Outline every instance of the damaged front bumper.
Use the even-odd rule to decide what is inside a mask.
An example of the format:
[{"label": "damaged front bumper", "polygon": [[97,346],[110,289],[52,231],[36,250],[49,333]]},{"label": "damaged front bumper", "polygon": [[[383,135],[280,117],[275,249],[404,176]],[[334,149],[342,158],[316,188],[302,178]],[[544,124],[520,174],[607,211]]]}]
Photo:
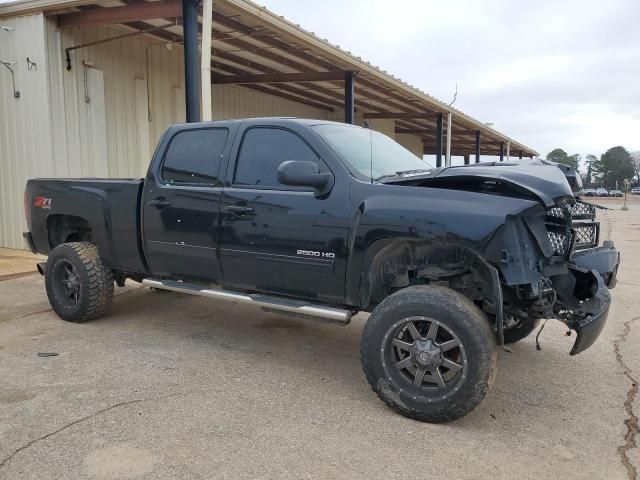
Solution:
[{"label": "damaged front bumper", "polygon": [[594,270],[586,273],[593,277],[593,283],[595,292],[592,297],[581,303],[580,308],[577,313],[577,317],[567,323],[570,328],[576,331],[577,337],[569,355],[575,355],[585,350],[593,345],[603,329],[607,319],[611,302],[611,297],[607,287],[601,275]]},{"label": "damaged front bumper", "polygon": [[568,274],[555,276],[551,279],[558,298],[554,311],[559,319],[565,322],[569,328],[576,331],[577,337],[570,354],[575,355],[590,347],[596,340],[600,334],[606,322],[611,302],[611,296],[608,289],[615,286],[617,273],[620,257],[612,242],[604,242],[603,246],[576,252],[571,260]]},{"label": "damaged front bumper", "polygon": [[620,260],[620,254],[615,248],[612,241],[604,241],[602,246],[590,249],[575,252],[571,260],[574,265],[589,270],[596,270],[602,277],[605,283],[610,289],[615,287],[617,276],[617,271]]}]

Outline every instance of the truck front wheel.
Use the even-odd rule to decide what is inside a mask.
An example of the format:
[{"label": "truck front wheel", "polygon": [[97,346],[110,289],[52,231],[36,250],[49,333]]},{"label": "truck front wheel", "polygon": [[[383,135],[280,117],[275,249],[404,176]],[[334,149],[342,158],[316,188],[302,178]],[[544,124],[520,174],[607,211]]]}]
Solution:
[{"label": "truck front wheel", "polygon": [[111,306],[114,288],[112,271],[102,264],[96,245],[86,242],[75,242],[58,245],[52,250],[48,258],[45,271],[45,282],[48,299],[53,309],[59,317],[67,321],[82,322],[102,316],[108,312]]},{"label": "truck front wheel", "polygon": [[406,417],[433,423],[447,422],[462,417],[472,410],[483,400],[495,375],[497,358],[495,337],[487,319],[481,310],[466,297],[446,287],[434,286],[412,286],[404,289],[388,297],[375,308],[364,327],[361,344],[361,358],[364,371],[372,388],[387,405]]}]

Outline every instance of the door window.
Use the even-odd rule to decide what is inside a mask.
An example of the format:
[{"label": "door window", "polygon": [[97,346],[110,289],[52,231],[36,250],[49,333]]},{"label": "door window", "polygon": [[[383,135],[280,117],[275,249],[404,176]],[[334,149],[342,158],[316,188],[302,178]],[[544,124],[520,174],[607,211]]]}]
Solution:
[{"label": "door window", "polygon": [[162,181],[171,184],[197,184],[216,185],[218,181],[218,173],[228,133],[228,129],[201,129],[197,130],[188,130],[177,133],[172,139],[166,153],[161,173]]},{"label": "door window", "polygon": [[238,185],[290,190],[300,190],[301,188],[282,185],[277,178],[277,170],[281,163],[291,160],[312,161],[319,165],[319,171],[326,171],[326,169],[315,153],[304,140],[292,132],[283,129],[261,128],[250,128],[244,135],[237,161],[234,177],[234,184]]}]

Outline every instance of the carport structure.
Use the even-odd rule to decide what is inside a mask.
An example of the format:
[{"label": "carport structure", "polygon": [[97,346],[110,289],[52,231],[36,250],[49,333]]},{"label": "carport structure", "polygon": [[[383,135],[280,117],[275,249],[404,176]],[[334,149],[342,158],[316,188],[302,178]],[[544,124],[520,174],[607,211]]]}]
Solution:
[{"label": "carport structure", "polygon": [[[453,156],[463,156],[467,164],[473,158],[477,163],[482,155],[498,156],[500,160],[510,157],[533,157],[535,151],[362,60],[275,14],[246,0],[214,0],[212,14],[211,61],[211,81],[213,85],[240,85],[256,91],[280,97],[327,111],[330,118],[351,123],[383,124],[382,131],[393,129],[393,134],[417,136],[422,142],[424,155],[435,155],[438,166]],[[197,0],[114,0],[101,2],[80,0],[70,2],[50,1],[50,7],[40,5],[46,16],[56,16],[59,28],[121,25],[131,30],[131,35],[139,34],[150,35],[160,40],[184,45],[186,121],[200,121],[200,56],[198,49],[203,24],[202,3]],[[76,45],[66,49],[67,68],[73,68],[73,51],[84,46]]]}]

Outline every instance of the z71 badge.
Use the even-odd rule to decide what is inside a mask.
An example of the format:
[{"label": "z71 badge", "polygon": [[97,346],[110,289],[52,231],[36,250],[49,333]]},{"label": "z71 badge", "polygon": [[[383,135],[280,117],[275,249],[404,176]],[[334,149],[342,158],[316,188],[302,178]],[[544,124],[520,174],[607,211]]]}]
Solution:
[{"label": "z71 badge", "polygon": [[297,255],[309,256],[327,258],[334,259],[335,257],[335,253],[329,252],[310,251],[306,250],[297,250]]},{"label": "z71 badge", "polygon": [[33,206],[38,208],[49,209],[50,211],[52,203],[52,199],[47,197],[37,196],[34,199]]}]

